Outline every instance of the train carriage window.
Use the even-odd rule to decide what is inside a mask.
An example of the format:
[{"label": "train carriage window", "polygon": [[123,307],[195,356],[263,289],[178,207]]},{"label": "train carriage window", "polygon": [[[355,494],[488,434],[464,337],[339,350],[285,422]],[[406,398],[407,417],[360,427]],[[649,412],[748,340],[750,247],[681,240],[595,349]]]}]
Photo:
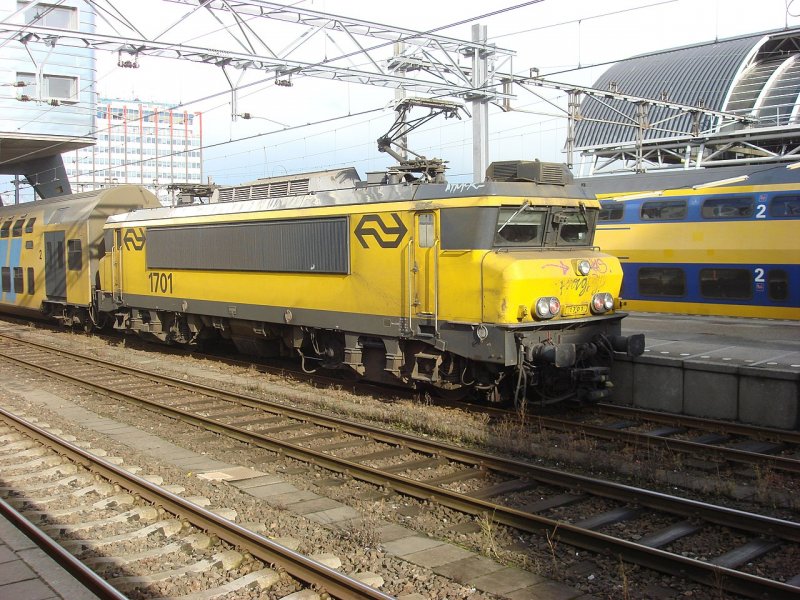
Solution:
[{"label": "train carriage window", "polygon": [[641,267],[638,272],[638,280],[639,294],[645,296],[668,296],[675,297],[684,296],[686,292],[685,272],[679,268],[669,268]]},{"label": "train carriage window", "polygon": [[19,219],[13,224],[12,233],[12,237],[20,237],[22,234],[24,222],[24,219]]},{"label": "train carriage window", "polygon": [[687,204],[686,200],[680,199],[675,200],[659,200],[647,201],[642,204],[641,211],[641,220],[681,220],[686,218],[687,214]]},{"label": "train carriage window", "polygon": [[28,294],[35,294],[35,282],[34,269],[31,267],[27,267],[28,290]]},{"label": "train carriage window", "polygon": [[20,294],[24,293],[24,288],[23,267],[13,267],[13,292]]},{"label": "train carriage window", "polygon": [[67,261],[69,270],[78,271],[82,269],[82,256],[81,239],[73,239],[67,241],[68,247],[68,254]]},{"label": "train carriage window", "polygon": [[770,269],[767,274],[768,290],[769,299],[776,301],[784,301],[788,299],[789,291],[789,284],[788,275],[786,271],[782,269]]},{"label": "train carriage window", "polygon": [[601,202],[601,207],[598,219],[600,221],[615,221],[622,220],[624,213],[624,203],[613,201],[607,201]]},{"label": "train carriage window", "polygon": [[523,207],[500,207],[494,244],[500,246],[509,245],[522,245],[526,246],[541,245],[544,229],[544,223],[548,212],[530,209],[527,205]]},{"label": "train carriage window", "polygon": [[2,282],[2,292],[11,292],[11,275],[9,267],[1,267],[0,271]]},{"label": "train carriage window", "polygon": [[770,217],[778,218],[795,217],[800,217],[800,196],[778,196],[771,199],[769,207],[769,213]]},{"label": "train carriage window", "polygon": [[9,219],[3,223],[0,227],[0,238],[8,238],[9,236],[11,226],[13,222],[13,219]]},{"label": "train carriage window", "polygon": [[33,233],[33,227],[37,217],[33,217],[29,219],[28,220],[25,226],[25,233]]},{"label": "train carriage window", "polygon": [[724,268],[707,268],[700,270],[700,291],[702,296],[707,298],[730,299],[750,299],[752,295],[752,281],[750,269]]},{"label": "train carriage window", "polygon": [[720,198],[709,198],[704,201],[702,207],[702,217],[706,219],[736,219],[753,217],[754,211],[754,200],[750,197],[722,197]]}]

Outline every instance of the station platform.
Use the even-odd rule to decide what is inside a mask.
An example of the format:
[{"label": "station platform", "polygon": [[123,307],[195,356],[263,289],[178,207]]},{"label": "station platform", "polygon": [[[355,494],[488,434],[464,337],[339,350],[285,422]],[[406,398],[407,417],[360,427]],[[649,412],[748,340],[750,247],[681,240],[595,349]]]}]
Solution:
[{"label": "station platform", "polygon": [[0,598],[5,599],[34,600],[97,600],[97,596],[87,589],[68,572],[53,560],[10,521],[0,514]]},{"label": "station platform", "polygon": [[800,429],[800,321],[640,313],[630,313],[623,321],[623,334],[644,333],[646,337],[646,351],[642,356],[631,359],[625,358],[615,361],[613,372],[615,387],[612,402],[668,412],[736,421],[767,427],[790,429]]}]

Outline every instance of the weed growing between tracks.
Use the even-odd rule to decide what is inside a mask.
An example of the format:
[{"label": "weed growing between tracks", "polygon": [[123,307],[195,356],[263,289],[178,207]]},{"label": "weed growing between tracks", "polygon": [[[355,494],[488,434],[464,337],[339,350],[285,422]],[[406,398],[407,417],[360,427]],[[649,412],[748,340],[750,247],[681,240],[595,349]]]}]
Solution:
[{"label": "weed growing between tracks", "polygon": [[494,514],[482,513],[478,520],[483,540],[482,546],[483,552],[487,557],[494,558],[501,560],[501,551],[499,550],[496,538],[496,524],[494,520]]}]

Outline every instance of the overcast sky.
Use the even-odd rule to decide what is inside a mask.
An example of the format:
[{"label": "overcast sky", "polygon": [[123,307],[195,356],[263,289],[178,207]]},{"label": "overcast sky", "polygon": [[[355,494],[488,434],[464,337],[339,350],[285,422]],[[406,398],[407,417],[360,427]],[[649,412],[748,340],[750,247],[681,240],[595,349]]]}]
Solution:
[{"label": "overcast sky", "polygon": [[[239,110],[262,118],[232,122],[229,93],[201,100],[230,88],[219,67],[142,56],[139,70],[116,68],[117,55],[98,53],[98,91],[101,96],[185,104],[185,110],[203,112],[204,145],[215,145],[204,152],[205,172],[218,183],[237,183],[265,176],[355,165],[363,176],[366,171],[382,169],[393,161],[377,151],[376,139],[390,128],[395,113],[389,108],[350,118],[339,117],[388,106],[394,97],[393,90],[298,77],[289,88],[262,82],[239,92]],[[535,67],[553,79],[590,86],[610,62],[638,54],[722,38],[800,25],[800,1],[770,0],[545,0],[479,20],[488,27],[489,42],[516,52],[512,69],[519,74]],[[559,111],[525,90],[515,89],[514,107],[535,112],[502,112],[498,107],[490,109],[490,160],[531,159],[562,161],[566,119],[552,116]],[[523,3],[517,2],[486,3],[469,0],[405,0],[401,1],[309,0],[302,5],[316,10],[425,31]],[[449,160],[448,180],[471,181],[472,122],[466,117],[462,121],[438,119],[410,137],[410,147],[423,154]],[[208,15],[195,12],[162,38],[200,46],[234,49],[234,43]],[[189,6],[157,0],[141,0],[136,3],[119,3],[145,33],[156,34],[188,12]],[[339,39],[318,36],[295,54],[298,60],[316,61],[340,55],[352,49]],[[304,29],[266,22],[257,26],[271,47],[280,48],[294,40]],[[225,142],[282,128],[265,118],[292,127],[328,119],[329,123],[265,135],[248,141]],[[470,22],[437,32],[460,39],[470,39]],[[241,84],[263,80],[263,74],[246,72]],[[563,105],[562,95],[550,93],[546,96]],[[105,26],[98,20],[98,32]]]}]

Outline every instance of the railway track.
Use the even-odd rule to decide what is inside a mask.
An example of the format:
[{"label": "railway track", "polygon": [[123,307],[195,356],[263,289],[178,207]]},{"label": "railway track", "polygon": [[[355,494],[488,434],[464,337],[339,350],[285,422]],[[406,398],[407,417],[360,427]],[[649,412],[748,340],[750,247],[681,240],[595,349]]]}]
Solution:
[{"label": "railway track", "polygon": [[[665,450],[740,465],[750,465],[791,474],[800,473],[800,432],[767,428],[726,421],[672,414],[632,407],[602,403],[588,407],[571,419],[532,413],[527,417],[534,427],[573,434],[578,431],[589,437],[622,443],[631,446]],[[309,374],[293,366],[275,366],[213,354],[208,355],[193,353],[194,357],[203,357],[246,369],[251,368],[278,376],[289,376],[318,385],[343,386],[343,380],[318,374]],[[483,412],[499,418],[518,419],[519,415],[515,411],[458,401],[454,402],[441,398],[435,398],[438,404]],[[387,394],[387,388],[364,382],[349,382],[348,387],[355,393]],[[392,389],[391,394],[407,399],[419,393],[405,389]],[[599,422],[586,422],[593,419]]]},{"label": "railway track", "polygon": [[[593,438],[617,442],[639,448],[664,450],[717,461],[716,466],[726,463],[764,468],[793,475],[800,473],[800,432],[764,428],[735,423],[677,415],[670,415],[647,410],[609,405],[599,405],[586,411],[575,418],[561,418],[546,416],[531,416],[530,420],[533,425],[542,429],[573,434],[577,432]],[[514,413],[506,412],[506,418],[512,418]]]},{"label": "railway track", "polygon": [[[800,550],[800,524],[553,470],[393,432],[344,420],[141,371],[80,355],[67,356],[55,348],[3,336],[0,340],[0,356],[115,399],[128,402],[227,436],[391,490],[475,515],[490,515],[494,521],[526,532],[547,532],[548,537],[592,551],[611,554],[621,559],[750,597],[795,598],[800,592],[800,571],[795,560]],[[585,515],[580,518],[563,518],[566,510]],[[693,547],[707,547],[710,551],[694,553]]]},{"label": "railway track", "polygon": [[118,600],[132,594],[148,596],[148,587],[164,584],[181,596],[189,589],[211,598],[257,587],[265,592],[283,579],[282,572],[335,598],[390,599],[387,595],[229,521],[195,503],[161,487],[12,413],[0,408],[0,495],[5,497],[3,513],[19,520],[24,530],[35,535],[42,548],[101,598]]},{"label": "railway track", "polygon": [[[591,406],[571,417],[552,416],[531,411],[527,418],[535,428],[571,434],[578,432],[590,438],[612,441],[649,451],[660,449],[673,453],[680,453],[718,461],[704,465],[706,470],[730,464],[755,466],[789,474],[800,474],[800,432],[766,428],[739,423],[666,413],[638,408],[601,403]],[[360,381],[348,381],[317,373],[309,374],[291,363],[277,365],[232,357],[219,353],[211,354],[192,352],[191,356],[205,359],[248,370],[252,369],[279,377],[289,377],[318,386],[344,387],[353,393],[362,394],[387,395],[386,387]],[[486,413],[495,418],[516,420],[520,417],[515,411],[478,404],[435,398],[436,404]],[[416,391],[389,387],[388,392],[399,398],[411,398],[420,394]],[[164,352],[173,352],[178,356],[187,356],[186,350],[163,347]]]}]

